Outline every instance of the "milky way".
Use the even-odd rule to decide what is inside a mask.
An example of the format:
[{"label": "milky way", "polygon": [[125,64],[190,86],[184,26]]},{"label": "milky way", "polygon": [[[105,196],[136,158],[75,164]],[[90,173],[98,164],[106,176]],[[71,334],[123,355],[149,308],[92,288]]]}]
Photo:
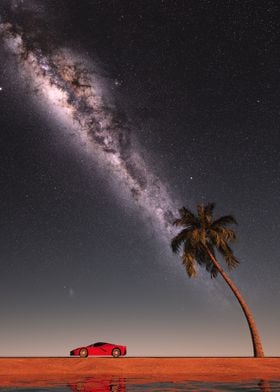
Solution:
[{"label": "milky way", "polygon": [[[47,36],[37,28],[26,32],[25,28],[17,23],[6,21],[0,24],[0,33],[7,49],[15,55],[20,73],[28,83],[28,87],[33,95],[37,96],[41,105],[51,106],[56,118],[72,129],[86,152],[108,168],[130,195],[143,212],[161,231],[164,236],[170,234],[170,224],[174,218],[175,209],[174,204],[165,186],[159,178],[152,173],[134,141],[135,137],[135,129],[130,125],[125,116],[112,101],[105,88],[100,81],[101,77],[92,63],[70,49],[46,45]],[[17,2],[13,5],[17,7],[17,13],[21,3]]]}]

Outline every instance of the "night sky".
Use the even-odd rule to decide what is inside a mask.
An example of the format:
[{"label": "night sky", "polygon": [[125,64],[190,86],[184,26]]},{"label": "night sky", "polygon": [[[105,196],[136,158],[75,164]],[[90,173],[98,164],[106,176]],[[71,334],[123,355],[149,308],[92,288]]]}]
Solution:
[{"label": "night sky", "polygon": [[[267,356],[278,356],[280,351],[280,268],[279,249],[280,143],[279,126],[280,62],[279,49],[280,25],[278,1],[153,0],[149,1],[77,0],[1,0],[0,11],[0,130],[1,231],[0,300],[1,321],[0,356],[66,356],[73,348],[99,341],[127,344],[129,356],[252,356],[252,347],[248,327],[239,305],[221,278],[213,279],[202,269],[197,278],[189,279],[182,266],[180,257],[172,254],[170,243],[174,231],[170,223],[180,207],[195,208],[198,203],[216,202],[216,215],[233,214],[238,222],[236,243],[233,247],[240,264],[230,275],[245,298],[256,320]],[[67,96],[58,96],[57,91],[63,91]]]}]

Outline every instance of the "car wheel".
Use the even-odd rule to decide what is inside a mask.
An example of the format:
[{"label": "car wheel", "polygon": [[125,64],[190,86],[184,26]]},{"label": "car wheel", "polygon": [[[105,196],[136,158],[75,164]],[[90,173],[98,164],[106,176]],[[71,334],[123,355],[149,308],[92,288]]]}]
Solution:
[{"label": "car wheel", "polygon": [[112,356],[116,358],[120,356],[121,354],[121,353],[120,349],[116,348],[114,348],[112,352]]},{"label": "car wheel", "polygon": [[86,348],[82,348],[79,353],[80,357],[84,358],[88,356],[88,350]]}]

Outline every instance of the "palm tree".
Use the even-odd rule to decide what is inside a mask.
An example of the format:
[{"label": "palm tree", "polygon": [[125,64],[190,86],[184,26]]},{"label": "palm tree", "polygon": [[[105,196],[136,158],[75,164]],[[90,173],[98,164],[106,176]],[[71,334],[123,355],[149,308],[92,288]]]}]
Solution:
[{"label": "palm tree", "polygon": [[196,264],[205,267],[207,271],[211,274],[211,278],[215,278],[220,273],[229,286],[236,297],[242,309],[247,320],[251,335],[254,353],[254,357],[264,357],[264,354],[259,334],[253,317],[245,301],[236,287],[217,261],[215,254],[215,247],[225,260],[229,270],[234,269],[239,263],[228,244],[236,239],[236,235],[233,229],[229,228],[228,225],[237,223],[233,216],[229,215],[213,220],[213,212],[215,205],[213,202],[206,205],[201,204],[197,206],[197,215],[196,215],[183,206],[179,211],[180,217],[174,221],[173,225],[183,227],[183,230],[178,233],[171,241],[171,247],[174,253],[177,253],[183,245],[182,261],[187,273],[190,278],[196,276]]}]

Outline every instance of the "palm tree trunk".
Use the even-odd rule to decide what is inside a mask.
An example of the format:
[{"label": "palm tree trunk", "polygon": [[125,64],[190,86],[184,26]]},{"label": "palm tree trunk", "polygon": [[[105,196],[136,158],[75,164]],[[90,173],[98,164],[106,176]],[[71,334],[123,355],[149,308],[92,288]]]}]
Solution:
[{"label": "palm tree trunk", "polygon": [[254,357],[264,357],[264,352],[262,346],[261,340],[253,317],[245,301],[241,295],[237,288],[231,280],[223,270],[216,259],[211,252],[207,246],[205,245],[207,252],[213,263],[222,276],[229,286],[236,297],[242,309],[247,320],[251,335],[253,345]]}]

